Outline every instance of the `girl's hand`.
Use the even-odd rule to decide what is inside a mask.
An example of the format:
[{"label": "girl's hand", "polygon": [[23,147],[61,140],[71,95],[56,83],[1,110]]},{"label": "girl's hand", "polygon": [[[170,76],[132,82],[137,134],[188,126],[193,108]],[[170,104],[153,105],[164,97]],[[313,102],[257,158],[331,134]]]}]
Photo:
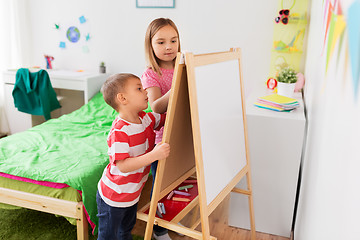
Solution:
[{"label": "girl's hand", "polygon": [[157,160],[161,160],[164,159],[168,157],[170,152],[170,145],[167,143],[160,143],[156,145],[152,151],[155,156],[156,161]]},{"label": "girl's hand", "polygon": [[169,99],[171,93],[170,89],[166,94],[162,95],[161,92],[161,91],[159,87],[151,87],[146,89],[148,93],[148,97],[150,105],[153,111],[153,112],[160,113],[165,113],[167,110]]}]

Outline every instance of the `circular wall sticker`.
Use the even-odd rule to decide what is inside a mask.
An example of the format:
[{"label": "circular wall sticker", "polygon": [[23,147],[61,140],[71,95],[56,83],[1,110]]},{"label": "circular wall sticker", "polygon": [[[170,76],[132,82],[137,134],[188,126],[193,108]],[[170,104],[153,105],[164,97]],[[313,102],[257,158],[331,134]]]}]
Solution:
[{"label": "circular wall sticker", "polygon": [[72,27],[69,27],[66,33],[66,35],[69,41],[73,42],[74,43],[78,42],[80,38],[80,32],[78,28],[74,26],[70,26]]},{"label": "circular wall sticker", "polygon": [[88,19],[82,16],[76,21],[66,21],[62,23],[54,23],[53,28],[58,32],[60,40],[58,44],[58,47],[63,50],[70,49],[74,49],[76,48],[82,50],[83,53],[89,53],[89,44],[91,41],[92,36],[90,33],[90,26],[88,22]]}]

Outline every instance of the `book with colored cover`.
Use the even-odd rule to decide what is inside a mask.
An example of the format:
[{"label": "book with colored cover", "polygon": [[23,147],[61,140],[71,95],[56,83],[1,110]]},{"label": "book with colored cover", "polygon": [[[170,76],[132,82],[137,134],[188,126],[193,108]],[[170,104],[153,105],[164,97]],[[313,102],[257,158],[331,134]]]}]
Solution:
[{"label": "book with colored cover", "polygon": [[255,102],[254,105],[260,108],[268,109],[270,110],[282,112],[289,112],[293,110],[294,109],[286,110],[282,108],[272,106],[268,105]]},{"label": "book with colored cover", "polygon": [[254,104],[255,106],[276,111],[291,111],[294,109],[299,107],[299,102],[295,99],[276,94],[266,95],[268,96],[259,97],[257,100]]},{"label": "book with colored cover", "polygon": [[298,105],[298,101],[296,99],[276,94],[272,94],[270,95],[264,96],[259,98],[259,99],[280,104],[292,104],[297,103]]}]

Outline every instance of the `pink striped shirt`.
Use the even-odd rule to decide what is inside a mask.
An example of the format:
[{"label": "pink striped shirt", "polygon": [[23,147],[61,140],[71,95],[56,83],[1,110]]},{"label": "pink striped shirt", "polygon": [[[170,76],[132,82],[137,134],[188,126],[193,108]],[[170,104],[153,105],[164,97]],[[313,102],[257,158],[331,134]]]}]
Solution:
[{"label": "pink striped shirt", "polygon": [[113,123],[107,139],[109,159],[110,162],[104,170],[103,174],[98,184],[99,193],[103,200],[109,205],[113,207],[128,207],[136,204],[139,200],[141,192],[147,180],[150,169],[150,165],[141,168],[131,172],[123,173],[117,168],[116,161],[139,156],[149,152],[154,148],[155,140],[155,136],[154,129],[159,129],[165,124],[165,114],[139,112],[139,117],[142,123],[138,124],[131,123],[124,120],[119,117],[116,118]]}]

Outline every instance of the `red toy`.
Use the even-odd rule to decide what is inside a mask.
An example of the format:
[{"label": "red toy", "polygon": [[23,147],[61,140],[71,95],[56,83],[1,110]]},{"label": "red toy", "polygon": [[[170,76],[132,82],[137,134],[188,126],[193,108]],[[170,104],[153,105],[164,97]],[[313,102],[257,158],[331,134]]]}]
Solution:
[{"label": "red toy", "polygon": [[288,24],[290,11],[289,9],[283,9],[279,11],[279,16],[275,18],[275,22],[277,23],[281,22],[285,25]]},{"label": "red toy", "polygon": [[52,69],[52,67],[51,63],[54,59],[54,57],[53,56],[45,55],[44,56],[46,61],[47,67],[46,65],[46,69]]},{"label": "red toy", "polygon": [[267,81],[267,88],[272,90],[276,88],[277,84],[277,80],[274,78],[269,78]]}]

